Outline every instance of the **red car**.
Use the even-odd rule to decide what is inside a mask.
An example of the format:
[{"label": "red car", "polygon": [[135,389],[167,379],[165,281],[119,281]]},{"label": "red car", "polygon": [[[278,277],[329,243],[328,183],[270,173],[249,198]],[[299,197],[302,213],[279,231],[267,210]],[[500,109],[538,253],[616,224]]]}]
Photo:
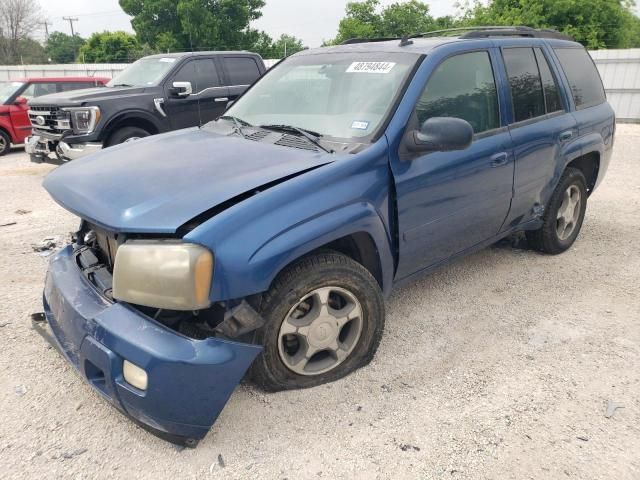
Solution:
[{"label": "red car", "polygon": [[24,142],[25,138],[31,134],[31,125],[29,120],[27,103],[30,99],[49,94],[92,87],[103,86],[111,79],[102,77],[57,77],[53,78],[27,78],[4,82],[0,82],[0,156],[9,152],[11,144],[19,144]]}]

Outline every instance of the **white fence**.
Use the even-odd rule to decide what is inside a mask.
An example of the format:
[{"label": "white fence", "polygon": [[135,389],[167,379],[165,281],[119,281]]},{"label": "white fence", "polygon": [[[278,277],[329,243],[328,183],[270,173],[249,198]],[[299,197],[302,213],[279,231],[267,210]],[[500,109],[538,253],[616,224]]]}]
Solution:
[{"label": "white fence", "polygon": [[608,99],[616,113],[617,120],[621,122],[627,122],[640,123],[640,49],[625,49],[623,50],[600,50],[590,52],[598,68],[604,84]]},{"label": "white fence", "polygon": [[[590,52],[602,76],[608,98],[614,109],[619,121],[625,122],[640,122],[640,49],[628,49],[624,50],[599,50]],[[66,65],[36,65],[14,66],[0,66],[0,81],[10,80],[25,77],[80,76],[101,76],[112,77],[125,68],[128,64],[70,64]],[[269,68],[279,61],[277,60],[265,60],[265,64]]]},{"label": "white fence", "polygon": [[[122,64],[69,64],[45,65],[0,66],[0,81],[5,81],[28,77],[55,77],[78,76],[94,76],[113,77],[129,65],[124,63]],[[280,60],[275,59],[266,59],[264,64],[269,68]]]}]

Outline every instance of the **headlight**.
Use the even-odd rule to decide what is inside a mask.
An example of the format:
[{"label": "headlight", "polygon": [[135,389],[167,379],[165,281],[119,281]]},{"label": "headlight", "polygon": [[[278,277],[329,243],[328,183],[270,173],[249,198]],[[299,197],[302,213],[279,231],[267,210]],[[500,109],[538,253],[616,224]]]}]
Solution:
[{"label": "headlight", "polygon": [[65,111],[69,112],[71,116],[71,125],[75,134],[88,134],[93,132],[99,120],[101,115],[99,107],[94,106],[92,107],[75,107],[62,109]]},{"label": "headlight", "polygon": [[214,262],[212,253],[204,247],[193,244],[170,241],[150,241],[142,240],[125,242],[117,250],[113,274],[112,296],[116,299],[139,305],[164,309],[188,311],[206,308],[210,306],[209,296]]}]

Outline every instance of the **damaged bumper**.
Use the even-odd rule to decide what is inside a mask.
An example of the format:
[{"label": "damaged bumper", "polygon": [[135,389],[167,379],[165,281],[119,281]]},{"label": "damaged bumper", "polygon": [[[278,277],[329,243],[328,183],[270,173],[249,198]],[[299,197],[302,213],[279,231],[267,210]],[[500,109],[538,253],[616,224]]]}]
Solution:
[{"label": "damaged bumper", "polygon": [[[84,379],[110,403],[137,422],[158,434],[174,442],[194,445],[203,438],[222,410],[232,392],[250,365],[261,350],[259,346],[237,343],[215,338],[194,340],[169,329],[123,303],[113,303],[101,296],[85,278],[78,267],[72,246],[68,246],[52,258],[46,280],[44,295],[45,316],[57,344],[67,360],[76,368]],[[143,391],[127,383],[123,376],[123,363],[125,359],[146,371],[148,379],[147,389]]]}]

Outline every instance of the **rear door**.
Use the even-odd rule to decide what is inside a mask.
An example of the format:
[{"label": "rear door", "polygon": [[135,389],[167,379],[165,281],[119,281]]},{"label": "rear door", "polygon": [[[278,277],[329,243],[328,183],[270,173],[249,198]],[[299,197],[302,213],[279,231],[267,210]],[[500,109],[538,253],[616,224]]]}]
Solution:
[{"label": "rear door", "polygon": [[[165,109],[172,129],[178,129],[201,125],[217,118],[225,111],[228,98],[228,88],[222,85],[222,81],[214,58],[194,58],[189,60],[181,66],[165,85],[166,96]],[[192,86],[192,93],[184,98],[171,93],[173,82],[190,82]]]},{"label": "rear door", "polygon": [[253,56],[243,56],[225,55],[221,57],[224,67],[226,84],[229,88],[229,101],[235,101],[251,85],[263,74],[261,67]]},{"label": "rear door", "polygon": [[513,141],[515,158],[514,191],[513,205],[508,219],[504,226],[505,230],[528,221],[542,214],[554,184],[552,180],[557,172],[557,165],[563,161],[562,147],[577,135],[577,123],[560,94],[558,79],[550,66],[545,47],[518,46],[501,48],[510,87],[511,115],[509,129]]}]

